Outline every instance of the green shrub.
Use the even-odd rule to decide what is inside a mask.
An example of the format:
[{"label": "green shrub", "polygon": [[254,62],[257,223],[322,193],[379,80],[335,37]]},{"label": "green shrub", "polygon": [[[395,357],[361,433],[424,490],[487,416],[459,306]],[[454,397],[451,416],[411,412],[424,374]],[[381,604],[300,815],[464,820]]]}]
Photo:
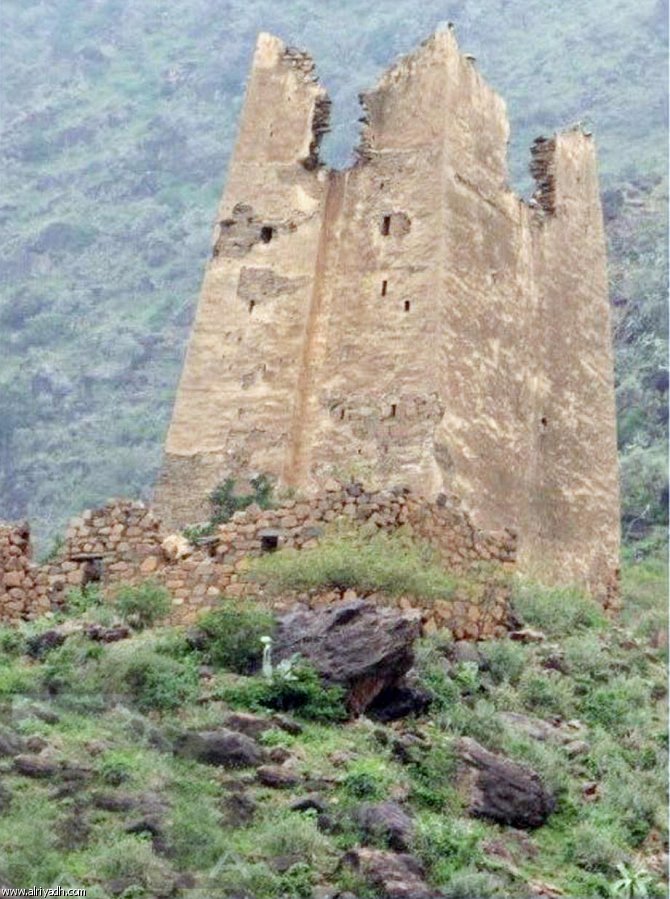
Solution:
[{"label": "green shrub", "polygon": [[41,670],[41,682],[50,694],[70,693],[77,696],[78,700],[86,702],[93,696],[99,696],[98,664],[105,655],[105,646],[95,643],[80,635],[68,637],[65,643],[49,652]]},{"label": "green shrub", "polygon": [[174,659],[151,650],[141,650],[130,658],[114,662],[117,672],[111,673],[107,685],[130,697],[141,711],[156,710],[164,711],[178,709],[185,703],[194,699],[198,691],[198,675],[194,665]]},{"label": "green shrub", "polygon": [[552,671],[545,672],[528,666],[521,677],[518,688],[521,699],[526,710],[530,713],[541,717],[551,715],[558,715],[564,718],[573,717],[575,705],[574,689],[572,683],[560,673]]},{"label": "green shrub", "polygon": [[595,601],[575,588],[550,588],[518,581],[513,594],[513,605],[525,624],[539,629],[551,638],[569,636],[577,632],[587,630],[602,630],[606,624],[606,618],[602,609]]},{"label": "green shrub", "polygon": [[409,595],[428,600],[448,599],[452,596],[458,581],[441,567],[432,548],[415,542],[402,533],[377,532],[371,535],[364,530],[351,530],[331,533],[312,548],[300,551],[288,548],[261,557],[254,561],[249,574],[272,592],[292,590],[302,591],[314,589],[354,589],[364,593],[381,592],[390,595]]},{"label": "green shrub", "polygon": [[270,508],[272,504],[273,485],[271,480],[266,475],[260,475],[249,480],[253,491],[244,495],[236,492],[234,478],[229,478],[213,490],[209,497],[212,508],[211,525],[216,525],[229,521],[234,513],[244,509],[252,504],[256,504],[262,509]]},{"label": "green shrub", "polygon": [[273,635],[276,626],[274,617],[271,612],[257,604],[245,604],[237,602],[226,602],[220,607],[205,614],[198,619],[198,626],[206,637],[206,656],[213,665],[242,674],[248,674],[259,667],[263,649],[260,637]]},{"label": "green shrub", "polygon": [[481,643],[480,651],[488,663],[489,675],[495,684],[509,683],[513,685],[518,684],[520,678],[528,663],[526,648],[521,644],[507,639]]},{"label": "green shrub", "polygon": [[118,613],[127,624],[139,630],[152,626],[168,615],[172,607],[172,601],[169,592],[163,587],[154,582],[149,580],[137,586],[124,586],[119,589],[115,597],[114,605]]},{"label": "green shrub", "polygon": [[98,584],[91,583],[81,587],[74,588],[68,591],[65,598],[64,610],[67,615],[78,616],[83,615],[91,609],[99,607],[103,604],[104,599],[101,588]]},{"label": "green shrub", "polygon": [[603,727],[607,731],[617,734],[623,734],[641,724],[648,724],[650,713],[650,686],[648,682],[639,677],[619,676],[610,680],[608,684],[591,690],[585,698],[582,705],[582,714],[590,724]]},{"label": "green shrub", "polygon": [[362,759],[354,762],[347,771],[342,781],[342,787],[346,795],[354,799],[379,800],[386,798],[391,785],[392,776],[388,768],[382,761],[374,759]]},{"label": "green shrub", "polygon": [[[125,895],[154,896],[165,896],[171,894],[175,878],[166,862],[154,855],[149,835],[116,835],[113,841],[100,843],[87,859],[89,870],[95,872],[96,877],[104,881],[117,881],[127,882]],[[140,891],[131,893],[133,887]]]},{"label": "green shrub", "polygon": [[340,686],[324,686],[317,672],[307,663],[301,662],[291,668],[291,678],[276,675],[271,678],[257,677],[231,687],[222,687],[216,695],[233,706],[257,710],[291,711],[300,717],[310,721],[333,722],[345,720],[348,716],[344,703],[345,691]]},{"label": "green shrub", "polygon": [[0,664],[6,663],[10,658],[14,658],[25,652],[25,639],[23,634],[18,628],[10,626],[0,626]]},{"label": "green shrub", "polygon": [[441,812],[457,810],[460,804],[453,782],[456,769],[456,758],[451,745],[448,741],[439,739],[436,735],[433,739],[429,748],[425,749],[418,747],[411,753],[412,757],[407,767],[411,782],[411,795],[420,804],[430,809]]},{"label": "green shrub", "polygon": [[566,855],[565,859],[566,863],[572,860],[587,871],[595,871],[607,874],[614,872],[616,865],[624,860],[624,855],[618,844],[619,835],[600,822],[593,824],[584,822],[577,825],[565,848]]},{"label": "green shrub", "polygon": [[448,884],[455,873],[461,869],[479,862],[482,856],[479,844],[482,834],[482,827],[472,822],[446,818],[444,815],[424,814],[417,823],[414,845],[415,852],[426,866],[433,881],[441,885]]},{"label": "green shrub", "polygon": [[133,771],[133,767],[130,761],[126,758],[118,753],[108,752],[102,757],[97,766],[98,773],[102,780],[107,784],[114,786],[118,786],[126,782],[131,778]]}]

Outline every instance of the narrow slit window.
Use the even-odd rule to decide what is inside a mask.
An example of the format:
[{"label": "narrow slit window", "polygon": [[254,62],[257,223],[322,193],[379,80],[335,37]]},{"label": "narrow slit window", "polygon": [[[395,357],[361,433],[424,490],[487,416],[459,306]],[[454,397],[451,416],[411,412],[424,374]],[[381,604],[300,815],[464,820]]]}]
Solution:
[{"label": "narrow slit window", "polygon": [[250,314],[251,314],[255,306],[255,302],[254,300],[250,300],[248,306],[248,310]]},{"label": "narrow slit window", "polygon": [[339,418],[340,420],[344,420],[345,416],[345,410],[343,409],[341,409],[339,414]]},{"label": "narrow slit window", "polygon": [[543,429],[546,429],[548,424],[548,421],[546,417],[544,415],[541,419],[541,424]]},{"label": "narrow slit window", "polygon": [[387,295],[388,281],[383,279],[381,289],[381,296],[383,297]]},{"label": "narrow slit window", "polygon": [[381,232],[383,236],[389,236],[390,233],[391,217],[390,215],[384,215],[382,222]]},{"label": "narrow slit window", "polygon": [[274,229],[270,226],[262,226],[260,234],[260,238],[262,242],[267,244],[271,241],[274,235]]},{"label": "narrow slit window", "polygon": [[404,310],[405,312],[409,312],[411,307],[410,301],[409,300],[405,300],[407,301],[404,301]]},{"label": "narrow slit window", "polygon": [[390,416],[391,418],[395,418],[396,416],[397,409],[397,405],[392,403],[391,407]]}]

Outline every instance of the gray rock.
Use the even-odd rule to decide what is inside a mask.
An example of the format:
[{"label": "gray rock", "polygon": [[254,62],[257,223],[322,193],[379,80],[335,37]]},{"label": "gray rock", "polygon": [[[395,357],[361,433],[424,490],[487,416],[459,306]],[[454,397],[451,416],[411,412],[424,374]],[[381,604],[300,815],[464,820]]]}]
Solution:
[{"label": "gray rock", "polygon": [[460,738],[455,745],[459,764],[458,779],[460,788],[464,788],[469,800],[469,814],[489,819],[502,824],[524,829],[536,828],[544,824],[555,807],[555,799],[552,793],[545,787],[537,773],[528,767],[492,753],[470,738]]},{"label": "gray rock", "polygon": [[414,832],[414,823],[405,810],[396,803],[387,801],[376,803],[366,803],[359,806],[354,810],[352,817],[361,829],[365,840],[385,839],[390,848],[399,852],[404,852],[410,849]]},{"label": "gray rock", "polygon": [[273,650],[273,659],[280,661],[298,653],[312,664],[326,683],[341,685],[347,690],[347,707],[354,715],[365,711],[382,690],[396,685],[413,664],[413,645],[420,632],[420,619],[418,615],[405,614],[361,600],[352,600],[313,610],[303,607],[297,607],[279,618]]},{"label": "gray rock", "polygon": [[175,753],[208,764],[220,766],[227,768],[250,767],[256,767],[263,762],[264,754],[260,746],[251,738],[243,734],[223,728],[210,731],[189,732],[177,738],[174,749]]},{"label": "gray rock", "polygon": [[373,886],[381,891],[380,898],[387,899],[439,899],[440,894],[426,884],[424,867],[416,858],[408,854],[402,854],[366,848],[355,848],[345,855],[343,861],[365,877]]},{"label": "gray rock", "polygon": [[280,766],[262,766],[257,769],[257,779],[265,786],[277,789],[286,789],[296,786],[300,781],[300,777],[290,770]]}]

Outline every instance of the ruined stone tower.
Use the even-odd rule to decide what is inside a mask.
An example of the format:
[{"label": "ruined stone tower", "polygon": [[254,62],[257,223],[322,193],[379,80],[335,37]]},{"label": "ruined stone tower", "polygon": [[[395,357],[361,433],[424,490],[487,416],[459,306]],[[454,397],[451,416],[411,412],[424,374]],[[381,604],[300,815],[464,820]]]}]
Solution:
[{"label": "ruined stone tower", "polygon": [[330,476],[355,477],[376,485],[406,484],[430,498],[442,491],[457,494],[481,528],[518,528],[521,568],[544,580],[579,581],[601,595],[613,584],[618,563],[619,513],[612,360],[603,229],[593,141],[579,129],[534,142],[531,168],[538,184],[534,200],[526,204],[508,188],[506,164],[508,125],[503,101],[487,86],[448,30],[439,32],[385,73],[375,89],[361,96],[366,119],[354,166],[344,171],[330,171],[319,163],[318,142],[328,123],[329,100],[314,76],[312,59],[264,33],[258,39],[242,117],[168,437],[163,471],[155,494],[158,510],[174,527],[208,517],[207,494],[226,477],[265,473],[308,494]]}]

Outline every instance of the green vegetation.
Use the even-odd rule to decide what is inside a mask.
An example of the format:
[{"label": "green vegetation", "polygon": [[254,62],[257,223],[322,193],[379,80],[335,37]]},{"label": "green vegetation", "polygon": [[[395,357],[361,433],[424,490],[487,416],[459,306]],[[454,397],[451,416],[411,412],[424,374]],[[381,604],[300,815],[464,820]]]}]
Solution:
[{"label": "green vegetation", "polygon": [[123,620],[130,625],[138,630],[152,626],[168,615],[172,607],[172,601],[169,592],[158,584],[151,581],[147,581],[137,586],[124,586],[117,591],[114,603],[116,609]]},{"label": "green vegetation", "polygon": [[234,602],[225,599],[220,606],[200,617],[198,625],[204,636],[206,658],[213,664],[241,674],[248,674],[260,667],[263,646],[261,639],[265,636],[272,636],[274,629],[274,619],[271,613],[257,604]]},{"label": "green vegetation", "polygon": [[[124,640],[105,645],[77,633],[35,658],[26,653],[32,640],[55,626],[73,627],[105,612],[118,623],[119,609],[97,590],[73,591],[61,616],[0,631],[0,694],[11,699],[11,714],[3,718],[0,741],[18,737],[46,746],[42,756],[80,774],[33,778],[20,775],[9,756],[1,760],[0,873],[13,886],[54,882],[86,887],[95,898],[187,896],[192,888],[223,899],[241,894],[258,899],[312,898],[317,887],[354,891],[363,899],[379,899],[378,892],[340,860],[344,852],[360,844],[361,833],[352,816],[359,804],[400,799],[415,820],[411,851],[424,863],[430,883],[446,897],[526,899],[530,884],[545,883],[570,899],[660,899],[665,893],[662,853],[667,841],[667,620],[663,548],[653,535],[626,554],[623,576],[625,609],[618,621],[607,620],[580,594],[519,584],[516,603],[528,626],[543,630],[546,639],[528,644],[502,639],[478,645],[475,658],[458,661],[448,634],[422,640],[416,657],[419,677],[434,699],[427,716],[386,727],[363,718],[346,721],[341,690],[324,688],[311,668],[298,659],[273,664],[270,616],[260,608],[227,602],[203,617],[195,631],[147,625]],[[469,817],[456,784],[455,739],[463,734],[536,770],[556,793],[557,809],[542,828],[525,833]],[[258,740],[268,753],[288,754],[297,783],[274,791],[252,777],[250,769],[225,770],[172,754],[172,740],[183,731],[217,728],[233,708],[264,715],[281,710],[302,724],[289,733],[275,723]],[[312,791],[314,782],[328,807],[327,828],[314,810],[290,811],[291,802]],[[398,738],[409,738],[401,760],[395,746]],[[248,818],[240,819],[241,797],[250,804]],[[381,833],[370,838],[373,846],[388,848]],[[539,723],[548,729],[542,740],[532,732]]]},{"label": "green vegetation", "polygon": [[304,719],[325,722],[332,722],[346,719],[347,715],[344,704],[344,691],[339,687],[324,687],[318,675],[310,665],[298,660],[284,669],[279,668],[269,677],[256,677],[243,682],[236,682],[233,686],[224,685],[217,690],[215,695],[234,707],[250,709],[256,711],[268,710],[283,712],[291,712]]},{"label": "green vegetation", "polygon": [[349,528],[342,530],[338,529],[324,536],[315,547],[298,551],[288,548],[262,556],[252,563],[249,573],[269,590],[278,593],[289,590],[304,591],[317,588],[352,589],[367,593],[380,592],[391,596],[410,595],[426,600],[450,599],[459,580],[444,570],[431,547],[419,544],[401,531],[391,533]]},{"label": "green vegetation", "polygon": [[423,0],[395,0],[381,4],[344,0],[335,7],[312,0],[278,4],[269,0],[234,0],[225,8],[192,0],[101,0],[97,2],[4,0],[1,15],[3,199],[0,214],[0,518],[29,518],[43,542],[74,514],[113,495],[145,495],[154,481],[235,129],[256,32],[274,30],[290,44],[310,50],[333,100],[334,123],[324,149],[327,160],[345,164],[359,129],[357,97],[398,54],[410,51],[442,21],[453,20],[462,49],[477,56],[477,66],[506,100],[512,125],[510,165],[513,183],[527,192],[529,144],[536,135],[582,120],[594,130],[598,148],[608,240],[617,359],[617,383],[626,531],[643,530],[666,516],[667,258],[666,11],[661,0],[575,0],[557,5],[535,0]]},{"label": "green vegetation", "polygon": [[184,534],[189,540],[196,541],[200,538],[213,534],[217,526],[230,520],[235,513],[255,504],[262,509],[270,508],[273,503],[274,486],[270,478],[262,474],[250,479],[249,484],[251,491],[243,493],[234,478],[228,478],[211,492],[209,499],[211,510],[211,515],[209,521],[205,523],[184,528]]}]

